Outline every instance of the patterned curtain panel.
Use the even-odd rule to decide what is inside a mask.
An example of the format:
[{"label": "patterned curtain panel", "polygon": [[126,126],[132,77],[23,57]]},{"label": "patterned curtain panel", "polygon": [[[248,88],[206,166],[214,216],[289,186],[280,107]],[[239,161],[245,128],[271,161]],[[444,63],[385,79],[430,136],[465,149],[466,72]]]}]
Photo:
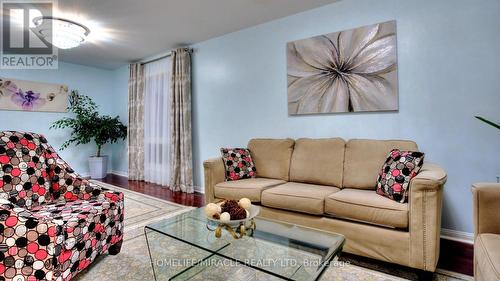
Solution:
[{"label": "patterned curtain panel", "polygon": [[128,137],[128,147],[129,169],[129,180],[144,180],[144,74],[144,66],[139,63],[130,65],[129,88],[129,95],[128,110],[129,114]]},{"label": "patterned curtain panel", "polygon": [[170,111],[171,116],[170,121],[171,141],[170,154],[171,164],[170,168],[171,174],[169,187],[173,190],[194,193],[192,170],[192,141],[191,118],[191,56],[190,51],[183,48],[172,52],[171,106]]}]

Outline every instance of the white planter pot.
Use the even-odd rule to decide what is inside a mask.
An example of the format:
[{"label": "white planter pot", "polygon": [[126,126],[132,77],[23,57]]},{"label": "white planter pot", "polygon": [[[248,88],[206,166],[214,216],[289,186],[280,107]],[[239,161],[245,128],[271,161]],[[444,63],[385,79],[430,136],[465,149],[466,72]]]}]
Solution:
[{"label": "white planter pot", "polygon": [[90,177],[93,179],[101,179],[107,176],[107,168],[108,156],[104,156],[100,157],[92,156],[94,157],[89,157],[89,161]]}]

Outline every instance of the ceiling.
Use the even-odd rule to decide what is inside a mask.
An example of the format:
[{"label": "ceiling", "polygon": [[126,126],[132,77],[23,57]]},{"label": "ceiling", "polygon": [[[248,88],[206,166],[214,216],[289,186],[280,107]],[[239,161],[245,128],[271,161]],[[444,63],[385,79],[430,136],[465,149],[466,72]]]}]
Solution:
[{"label": "ceiling", "polygon": [[150,57],[180,46],[185,46],[286,16],[338,1],[339,0],[59,0],[58,7],[54,14],[77,21],[88,26],[91,30],[89,40],[79,47],[68,50],[59,50],[60,60],[68,62],[109,69],[114,69],[130,62]]}]

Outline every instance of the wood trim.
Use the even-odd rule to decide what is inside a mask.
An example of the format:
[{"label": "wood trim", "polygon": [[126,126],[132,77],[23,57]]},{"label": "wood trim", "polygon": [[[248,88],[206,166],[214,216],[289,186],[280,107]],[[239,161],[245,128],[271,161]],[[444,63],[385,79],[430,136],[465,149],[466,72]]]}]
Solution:
[{"label": "wood trim", "polygon": [[441,231],[441,238],[443,239],[455,241],[464,243],[469,244],[473,244],[474,242],[474,234],[472,233],[459,231],[448,229],[442,228]]},{"label": "wood trim", "polygon": [[128,180],[128,178],[114,174],[108,174],[104,179],[100,179],[99,181],[141,193],[152,196],[172,202],[188,206],[199,207],[204,206],[204,194],[196,192],[191,194],[184,193],[179,191],[175,192],[171,190],[167,187],[141,181],[132,181]]}]

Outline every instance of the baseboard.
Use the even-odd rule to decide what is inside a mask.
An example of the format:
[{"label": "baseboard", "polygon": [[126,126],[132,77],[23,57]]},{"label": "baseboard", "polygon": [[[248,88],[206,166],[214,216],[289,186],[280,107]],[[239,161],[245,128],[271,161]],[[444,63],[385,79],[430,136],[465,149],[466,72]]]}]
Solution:
[{"label": "baseboard", "polygon": [[472,233],[465,232],[448,229],[442,228],[441,231],[441,238],[449,240],[456,241],[468,244],[474,244],[474,234]]},{"label": "baseboard", "polygon": [[[110,170],[109,169],[108,174],[113,174],[125,177],[128,177],[128,172],[120,171]],[[85,173],[80,173],[80,177],[81,176],[85,178],[91,177],[89,176],[91,175],[87,172]]]},{"label": "baseboard", "polygon": [[110,174],[114,174],[120,176],[129,178],[128,177],[128,172],[122,171],[113,170],[109,171]]},{"label": "baseboard", "polygon": [[195,184],[194,189],[194,191],[200,193],[204,194],[204,188],[200,186],[196,186]]}]

